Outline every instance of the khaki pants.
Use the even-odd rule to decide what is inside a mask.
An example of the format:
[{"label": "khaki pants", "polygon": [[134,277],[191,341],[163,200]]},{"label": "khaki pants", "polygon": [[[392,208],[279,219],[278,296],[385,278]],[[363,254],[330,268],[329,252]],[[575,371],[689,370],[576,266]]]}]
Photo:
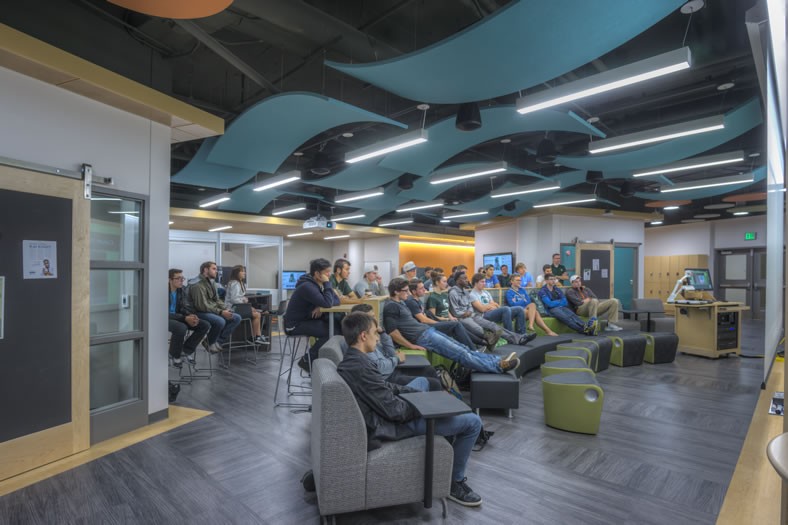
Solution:
[{"label": "khaki pants", "polygon": [[601,300],[597,299],[590,299],[588,302],[578,307],[576,313],[581,316],[586,317],[598,317],[603,316],[607,318],[610,322],[615,323],[618,319],[619,302],[615,299],[605,299]]}]

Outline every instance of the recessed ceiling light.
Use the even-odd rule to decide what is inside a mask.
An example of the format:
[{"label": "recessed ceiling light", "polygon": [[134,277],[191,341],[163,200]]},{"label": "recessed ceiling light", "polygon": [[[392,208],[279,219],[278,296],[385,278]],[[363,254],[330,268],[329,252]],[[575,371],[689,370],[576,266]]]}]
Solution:
[{"label": "recessed ceiling light", "polygon": [[293,156],[299,157],[304,155],[304,153],[300,151],[297,151],[293,153]]},{"label": "recessed ceiling light", "polygon": [[705,6],[705,0],[689,0],[680,8],[681,14],[691,14],[700,10]]},{"label": "recessed ceiling light", "polygon": [[752,158],[756,158],[760,156],[761,154],[758,152],[753,152],[748,155],[748,157]]},{"label": "recessed ceiling light", "polygon": [[304,232],[300,233],[288,234],[287,237],[293,237],[308,236],[313,234],[313,232]]},{"label": "recessed ceiling light", "polygon": [[225,225],[227,226],[222,226],[213,228],[208,230],[210,232],[216,232],[230,229],[233,227],[229,225]]},{"label": "recessed ceiling light", "polygon": [[651,220],[650,225],[659,225],[663,224],[663,221],[659,220],[655,220],[657,221],[652,221]]},{"label": "recessed ceiling light", "polygon": [[325,237],[324,240],[332,240],[345,238],[349,238],[351,236],[348,234],[344,234],[346,235],[340,235]]},{"label": "recessed ceiling light", "polygon": [[442,219],[441,218],[440,223],[449,223],[452,221],[449,219]]},{"label": "recessed ceiling light", "polygon": [[168,225],[169,224],[170,225],[174,224],[174,221],[169,221]]},{"label": "recessed ceiling light", "polygon": [[744,216],[749,215],[749,212],[745,211],[742,211],[738,212],[734,212],[733,215],[736,216]]},{"label": "recessed ceiling light", "polygon": [[509,138],[505,138],[500,140],[500,142],[504,144],[508,144],[511,143],[511,139]]},{"label": "recessed ceiling light", "polygon": [[667,206],[663,208],[663,211],[674,210],[679,209],[679,206]]},{"label": "recessed ceiling light", "polygon": [[423,111],[430,109],[430,105],[425,103],[423,103],[417,105],[417,109]]},{"label": "recessed ceiling light", "polygon": [[196,189],[198,190],[197,191],[203,192],[207,190],[206,189],[201,187]]},{"label": "recessed ceiling light", "polygon": [[350,132],[344,132],[346,133],[342,133],[342,137],[347,138],[352,138],[354,135],[354,133]]},{"label": "recessed ceiling light", "polygon": [[597,116],[592,116],[587,119],[587,122],[591,124],[594,124],[600,121],[600,118]]},{"label": "recessed ceiling light", "polygon": [[735,83],[733,82],[727,82],[721,84],[717,86],[717,90],[720,91],[725,91],[735,87]]}]

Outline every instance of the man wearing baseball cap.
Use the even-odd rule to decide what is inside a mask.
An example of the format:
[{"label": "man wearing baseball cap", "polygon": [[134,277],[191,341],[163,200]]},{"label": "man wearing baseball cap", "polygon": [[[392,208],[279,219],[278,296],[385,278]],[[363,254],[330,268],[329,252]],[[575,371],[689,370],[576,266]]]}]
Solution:
[{"label": "man wearing baseball cap", "polygon": [[387,295],[382,291],[381,278],[378,273],[378,266],[371,263],[366,263],[364,266],[364,272],[361,280],[355,284],[354,289],[355,293],[361,298],[365,297],[368,293],[373,296],[378,296]]},{"label": "man wearing baseball cap", "polygon": [[566,293],[566,298],[576,313],[581,316],[592,318],[596,318],[602,316],[608,319],[608,323],[607,330],[614,331],[622,330],[622,328],[612,323],[618,319],[619,304],[617,299],[613,298],[600,300],[591,289],[583,285],[582,280],[579,275],[572,275],[570,279],[571,287]]},{"label": "man wearing baseball cap", "polygon": [[417,268],[416,264],[412,261],[407,261],[402,267],[403,272],[399,277],[404,279],[409,282],[411,279],[416,277],[417,272]]}]

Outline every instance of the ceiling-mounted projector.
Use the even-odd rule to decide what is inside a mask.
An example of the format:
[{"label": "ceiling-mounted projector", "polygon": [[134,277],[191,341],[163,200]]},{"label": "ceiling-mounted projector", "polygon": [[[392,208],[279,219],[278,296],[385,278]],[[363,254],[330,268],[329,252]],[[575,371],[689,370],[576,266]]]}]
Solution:
[{"label": "ceiling-mounted projector", "polygon": [[325,217],[321,215],[317,215],[306,220],[303,224],[303,229],[335,229],[335,223],[332,221],[330,221]]}]

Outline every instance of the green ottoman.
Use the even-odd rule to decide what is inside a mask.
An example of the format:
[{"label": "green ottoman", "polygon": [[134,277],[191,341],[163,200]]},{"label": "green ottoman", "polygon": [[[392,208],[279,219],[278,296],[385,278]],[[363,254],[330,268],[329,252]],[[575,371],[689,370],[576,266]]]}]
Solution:
[{"label": "green ottoman", "polygon": [[589,342],[573,340],[571,343],[561,343],[556,346],[556,351],[575,350],[587,352],[587,356],[586,360],[590,369],[595,371],[598,361],[599,353],[597,345]]},{"label": "green ottoman", "polygon": [[548,426],[559,429],[574,432],[588,434],[596,434],[599,428],[604,398],[604,393],[593,374],[589,372],[573,372],[552,375],[542,379],[545,421]]},{"label": "green ottoman", "polygon": [[630,334],[606,335],[613,343],[610,362],[617,366],[624,367],[641,365],[644,357],[646,345],[646,338],[639,334]]},{"label": "green ottoman", "polygon": [[669,332],[654,332],[650,333],[644,333],[640,334],[646,339],[646,345],[644,359],[647,363],[658,364],[669,363],[674,361],[676,356],[679,339],[676,333]]},{"label": "green ottoman", "polygon": [[574,359],[564,359],[544,363],[540,369],[542,378],[557,374],[576,372],[588,372],[593,374],[592,370],[578,360]]},{"label": "green ottoman", "polygon": [[572,350],[559,350],[547,352],[545,354],[545,363],[560,360],[565,360],[569,359],[582,361],[582,364],[586,367],[588,367],[588,352],[585,350],[570,349]]}]

